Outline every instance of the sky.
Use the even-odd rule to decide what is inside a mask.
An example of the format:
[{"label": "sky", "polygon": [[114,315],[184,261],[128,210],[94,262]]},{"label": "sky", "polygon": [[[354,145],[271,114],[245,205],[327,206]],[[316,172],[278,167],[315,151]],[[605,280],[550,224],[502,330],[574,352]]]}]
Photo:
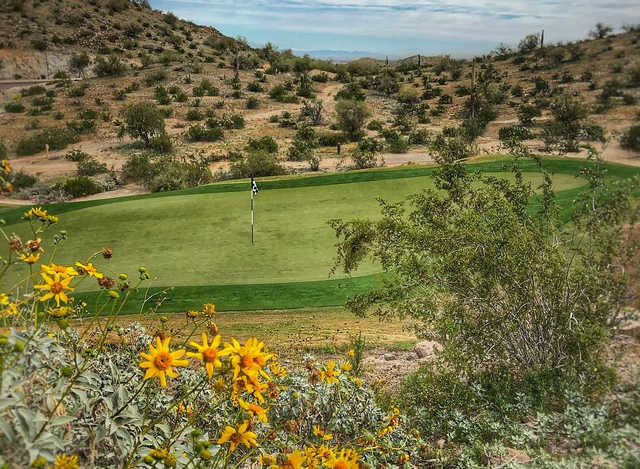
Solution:
[{"label": "sky", "polygon": [[367,52],[377,56],[387,55],[397,57],[415,54],[435,55],[449,53],[455,56],[469,56],[490,51],[500,42],[515,46],[524,35],[545,29],[545,39],[554,42],[585,38],[596,22],[604,22],[618,29],[624,24],[640,23],[640,2],[636,0],[593,0],[589,1],[557,0],[310,0],[150,0],[153,8],[172,12],[182,18],[204,25],[213,26],[229,37],[246,37],[252,46],[261,46],[270,41],[281,49],[293,49],[298,52],[327,50]]}]

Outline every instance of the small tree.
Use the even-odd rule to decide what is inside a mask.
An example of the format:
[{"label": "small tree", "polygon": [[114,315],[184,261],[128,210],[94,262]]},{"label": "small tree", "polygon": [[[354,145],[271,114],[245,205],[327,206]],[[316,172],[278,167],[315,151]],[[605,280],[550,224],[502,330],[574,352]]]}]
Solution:
[{"label": "small tree", "polygon": [[89,57],[86,51],[78,53],[73,53],[69,63],[70,69],[72,73],[76,73],[84,78],[84,72],[87,66],[89,65],[90,61]]},{"label": "small tree", "polygon": [[358,169],[363,169],[375,167],[377,164],[379,156],[384,147],[381,142],[374,138],[365,138],[359,142],[357,146],[352,152],[351,157]]},{"label": "small tree", "polygon": [[360,137],[364,123],[371,114],[369,109],[365,102],[349,100],[340,100],[336,105],[336,111],[338,127],[352,140],[356,140]]},{"label": "small tree", "polygon": [[605,38],[610,35],[613,31],[612,27],[601,22],[598,22],[595,26],[594,30],[590,31],[589,36],[594,39],[601,39]]},{"label": "small tree", "polygon": [[534,50],[539,46],[540,42],[540,38],[538,34],[529,34],[519,42],[518,49],[520,53],[526,53],[530,52]]},{"label": "small tree", "polygon": [[146,146],[150,146],[151,141],[153,138],[164,134],[164,116],[159,108],[155,104],[148,102],[142,102],[130,106],[125,109],[123,113],[126,127],[124,127],[125,132],[135,139],[140,139],[144,142]]}]

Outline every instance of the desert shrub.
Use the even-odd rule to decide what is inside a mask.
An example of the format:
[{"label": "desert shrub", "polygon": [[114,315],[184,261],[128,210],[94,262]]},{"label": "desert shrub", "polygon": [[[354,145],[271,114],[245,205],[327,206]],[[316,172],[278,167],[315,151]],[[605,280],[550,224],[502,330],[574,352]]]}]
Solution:
[{"label": "desert shrub", "polygon": [[39,85],[35,85],[25,89],[21,90],[20,94],[24,97],[34,96],[38,95],[45,94],[47,90],[44,86]]},{"label": "desert shrub", "polygon": [[0,142],[0,159],[6,159],[8,154],[8,153],[7,149],[5,145],[1,140]]},{"label": "desert shrub", "polygon": [[70,151],[65,154],[65,159],[69,161],[76,162],[76,163],[92,158],[89,154],[80,150],[75,149]]},{"label": "desert shrub", "polygon": [[307,125],[316,126],[321,125],[323,121],[322,115],[324,107],[323,101],[305,101],[301,109],[298,117],[298,121],[303,122]]},{"label": "desert shrub", "polygon": [[410,133],[408,139],[408,143],[412,145],[424,145],[429,143],[430,139],[428,130],[424,129],[416,129]]},{"label": "desert shrub", "polygon": [[75,119],[66,123],[68,129],[73,132],[77,134],[85,134],[94,132],[96,127],[96,121],[92,119]]},{"label": "desert shrub", "polygon": [[235,178],[258,177],[286,174],[286,170],[278,161],[276,156],[265,151],[254,151],[248,153],[245,157],[240,160],[233,162],[230,167],[231,176]]},{"label": "desert shrub", "polygon": [[342,133],[336,132],[317,132],[316,135],[316,141],[319,146],[330,147],[335,147],[339,144],[342,144],[346,142],[346,138]]},{"label": "desert shrub", "polygon": [[93,176],[104,173],[108,171],[106,164],[100,162],[93,158],[89,157],[82,160],[77,163],[77,176]]},{"label": "desert shrub", "polygon": [[167,132],[163,132],[151,138],[149,144],[150,148],[157,153],[165,154],[173,151],[173,143]]},{"label": "desert shrub", "polygon": [[465,133],[457,130],[451,134],[446,136],[444,132],[439,134],[431,140],[429,148],[434,154],[441,158],[445,157],[455,161],[472,156],[473,150]]},{"label": "desert shrub", "polygon": [[99,77],[115,76],[119,76],[123,75],[127,71],[127,67],[117,55],[111,55],[106,58],[100,56],[95,59],[94,69],[94,73]]},{"label": "desert shrub", "polygon": [[367,129],[373,131],[377,131],[379,132],[383,130],[383,126],[381,122],[377,120],[373,119],[374,120],[371,120],[367,126]]},{"label": "desert shrub", "polygon": [[621,144],[623,148],[630,149],[640,153],[640,125],[636,125],[628,129],[621,137]]},{"label": "desert shrub", "polygon": [[294,139],[292,143],[287,152],[288,160],[293,161],[309,161],[313,157],[314,153],[314,145],[307,141],[299,139]]},{"label": "desert shrub", "polygon": [[584,139],[587,135],[582,130],[582,121],[587,117],[587,109],[581,102],[567,95],[564,95],[552,101],[551,110],[554,120],[546,125],[543,130],[543,138],[547,151],[554,150],[568,152],[574,152],[579,150],[579,140]]},{"label": "desert shrub", "polygon": [[127,107],[123,112],[123,116],[125,120],[125,124],[124,131],[130,135],[133,139],[140,139],[148,146],[152,138],[164,133],[164,117],[162,113],[155,104],[147,102],[142,102]]},{"label": "desert shrub", "polygon": [[260,101],[258,98],[254,97],[249,97],[246,101],[245,105],[246,109],[258,109],[260,106]]},{"label": "desert shrub", "polygon": [[167,80],[168,76],[167,72],[164,70],[159,70],[150,72],[145,75],[144,81],[146,86],[150,87]]},{"label": "desert shrub", "polygon": [[378,158],[384,147],[381,142],[374,138],[363,138],[358,144],[351,154],[351,158],[358,169],[364,169],[374,167],[378,164]]},{"label": "desert shrub", "polygon": [[509,126],[500,128],[499,132],[499,136],[500,140],[504,141],[516,139],[517,141],[532,139],[534,136],[530,130],[526,127],[522,125],[513,125]]},{"label": "desert shrub", "polygon": [[528,53],[534,50],[538,47],[540,40],[539,34],[529,34],[519,42],[518,49],[520,53]]},{"label": "desert shrub", "polygon": [[247,148],[250,151],[266,151],[267,153],[276,154],[278,153],[278,145],[274,138],[270,136],[264,136],[258,139],[250,138]]},{"label": "desert shrub", "polygon": [[208,79],[203,79],[199,85],[193,89],[193,95],[197,97],[210,96],[219,96],[219,89],[212,84]]},{"label": "desert shrub", "polygon": [[17,101],[14,101],[6,103],[4,107],[6,112],[11,113],[21,113],[25,111],[25,107],[21,102]]},{"label": "desert shrub", "polygon": [[63,191],[73,198],[83,197],[101,192],[101,188],[87,176],[80,176],[79,177],[67,179],[60,187]]},{"label": "desert shrub", "polygon": [[224,123],[225,128],[230,129],[243,129],[245,126],[245,120],[243,116],[239,114],[233,114],[230,116],[225,116]]},{"label": "desert shrub", "polygon": [[23,189],[32,187],[38,182],[37,178],[31,175],[21,171],[16,171],[11,173],[9,179],[13,187],[13,191],[19,191]]},{"label": "desert shrub", "polygon": [[512,87],[511,92],[513,97],[522,97],[524,93],[522,85],[518,83]]},{"label": "desert shrub", "polygon": [[517,115],[521,125],[526,126],[530,126],[534,124],[533,117],[541,117],[541,111],[538,107],[533,105],[523,104],[518,108]]},{"label": "desert shrub", "polygon": [[333,221],[339,240],[336,266],[350,273],[365,259],[380,261],[393,280],[369,294],[356,296],[347,304],[355,313],[374,312],[384,318],[409,316],[421,322],[420,334],[441,344],[441,370],[455,372],[459,378],[477,385],[489,380],[493,386],[521,391],[528,383],[535,382],[539,395],[552,394],[560,383],[601,383],[609,381],[610,373],[603,361],[610,327],[616,323],[630,286],[629,279],[621,269],[611,270],[612,258],[623,265],[632,265],[637,259],[638,247],[630,249],[625,233],[630,233],[627,223],[635,223],[638,208],[631,198],[640,181],[629,179],[608,185],[604,163],[592,153],[595,163],[582,169],[580,175],[589,179],[591,189],[575,200],[571,227],[552,216],[555,207],[550,175],[539,166],[545,177],[542,200],[537,212],[530,212],[529,203],[535,193],[531,184],[524,181],[517,165],[513,165],[514,181],[510,182],[489,176],[479,178],[468,172],[460,162],[438,156],[441,166],[434,183],[439,190],[429,190],[411,197],[408,204],[382,204],[382,218],[375,220]]},{"label": "desert shrub", "polygon": [[406,153],[408,150],[408,140],[406,139],[397,132],[388,130],[384,132],[383,136],[384,136],[389,152],[394,153]]},{"label": "desert shrub", "polygon": [[367,105],[361,101],[355,101],[339,100],[336,105],[336,113],[338,126],[347,136],[353,140],[357,140],[361,136],[362,128],[366,120],[370,115],[370,111]]},{"label": "desert shrub", "polygon": [[191,109],[187,112],[186,117],[185,117],[187,121],[200,121],[204,118],[203,117],[202,113],[197,109]]},{"label": "desert shrub", "polygon": [[196,126],[192,126],[188,129],[187,136],[189,140],[199,142],[197,141],[210,142],[218,141],[224,139],[224,132],[220,127],[216,127],[210,128],[199,125],[194,125]]},{"label": "desert shrub", "polygon": [[613,28],[610,26],[600,22],[598,22],[595,27],[591,32],[590,30],[589,36],[594,39],[602,39],[607,37],[613,32]]},{"label": "desert shrub", "polygon": [[251,92],[255,92],[257,93],[264,92],[264,89],[262,85],[259,81],[254,81],[248,84],[247,86],[247,90]]},{"label": "desert shrub", "polygon": [[48,128],[35,135],[29,137],[25,137],[20,140],[16,148],[16,153],[20,156],[28,156],[45,150],[47,144],[50,150],[60,150],[73,143],[77,143],[79,139],[77,133],[67,129],[59,128]]},{"label": "desert shrub", "polygon": [[171,103],[171,97],[168,92],[166,88],[163,86],[157,86],[154,91],[154,97],[158,104],[161,105],[167,105]]}]

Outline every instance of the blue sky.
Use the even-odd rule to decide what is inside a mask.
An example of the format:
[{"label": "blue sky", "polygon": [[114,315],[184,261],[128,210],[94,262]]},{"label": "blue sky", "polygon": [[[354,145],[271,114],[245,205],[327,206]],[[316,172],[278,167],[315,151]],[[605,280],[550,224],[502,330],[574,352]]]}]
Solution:
[{"label": "blue sky", "polygon": [[245,36],[254,47],[271,41],[282,49],[291,48],[298,51],[315,50],[366,51],[397,56],[420,53],[429,55],[447,53],[461,56],[487,52],[501,42],[515,44],[526,34],[544,29],[547,39],[554,42],[584,38],[596,22],[603,21],[618,28],[625,23],[640,23],[640,3],[636,0],[593,0],[589,1],[559,0],[413,0],[242,0],[150,0],[154,8],[173,12],[178,16],[201,24],[213,26],[230,36]]}]

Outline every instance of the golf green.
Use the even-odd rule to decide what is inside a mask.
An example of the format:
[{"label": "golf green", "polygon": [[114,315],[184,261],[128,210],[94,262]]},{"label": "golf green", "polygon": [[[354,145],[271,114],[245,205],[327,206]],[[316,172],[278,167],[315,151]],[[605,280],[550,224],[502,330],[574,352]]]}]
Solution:
[{"label": "golf green", "polygon": [[[170,309],[176,310],[206,301],[220,302],[219,296],[227,298],[225,309],[281,308],[340,304],[348,295],[371,286],[380,271],[380,266],[367,263],[356,273],[360,278],[339,280],[341,275],[329,280],[329,273],[335,254],[335,235],[327,221],[336,218],[352,219],[377,217],[379,213],[377,198],[397,202],[424,189],[433,187],[432,168],[417,168],[410,172],[405,169],[376,171],[259,182],[261,190],[255,201],[255,245],[250,242],[250,194],[248,184],[219,184],[196,190],[86,203],[49,206],[50,213],[60,213],[59,229],[68,231],[68,238],[56,253],[56,262],[68,264],[87,258],[105,248],[113,248],[113,258],[105,262],[100,255],[95,261],[99,269],[113,276],[123,273],[135,275],[139,266],[146,266],[152,277],[151,286],[176,287],[168,296],[175,299]],[[574,197],[585,184],[584,179],[574,177],[581,163],[577,161],[556,160],[553,177],[554,190],[563,198]],[[498,177],[511,178],[511,173],[500,172],[500,165],[485,163],[468,166]],[[532,168],[525,168],[524,178],[537,188],[543,177]],[[8,229],[26,237],[29,230],[25,222],[16,222]],[[83,282],[82,290],[95,290],[99,287],[92,282]],[[137,292],[135,305],[126,310],[130,312],[141,305],[141,294]],[[617,168],[623,178],[627,173]],[[262,298],[257,303],[250,298]]]}]

